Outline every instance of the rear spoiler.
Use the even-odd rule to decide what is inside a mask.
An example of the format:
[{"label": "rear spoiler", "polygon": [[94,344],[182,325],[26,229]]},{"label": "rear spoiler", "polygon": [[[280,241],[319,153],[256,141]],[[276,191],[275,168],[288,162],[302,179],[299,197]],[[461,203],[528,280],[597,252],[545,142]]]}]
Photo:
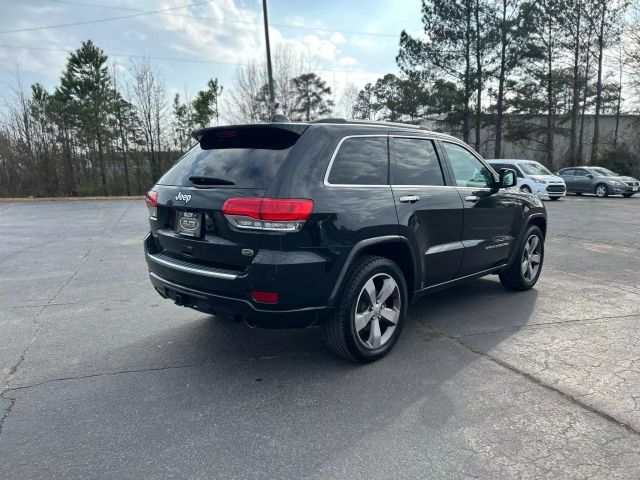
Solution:
[{"label": "rear spoiler", "polygon": [[294,122],[287,123],[283,122],[271,122],[273,123],[256,124],[234,125],[215,127],[210,127],[194,130],[191,134],[192,137],[199,142],[204,138],[210,135],[224,135],[225,131],[233,132],[251,130],[273,130],[275,129],[288,131],[300,135],[310,126],[306,123]]}]

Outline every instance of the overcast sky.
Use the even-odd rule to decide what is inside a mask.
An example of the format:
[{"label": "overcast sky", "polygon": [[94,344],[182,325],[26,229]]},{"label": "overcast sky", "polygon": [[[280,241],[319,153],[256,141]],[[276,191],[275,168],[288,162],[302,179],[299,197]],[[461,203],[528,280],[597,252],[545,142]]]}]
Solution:
[{"label": "overcast sky", "polygon": [[[216,76],[227,89],[231,87],[236,64],[246,63],[250,59],[263,60],[265,55],[261,0],[111,0],[0,0],[0,81],[5,92],[13,84],[17,67],[25,86],[37,81],[50,88],[55,85],[65,64],[67,52],[78,47],[83,40],[91,39],[124,69],[132,62],[128,55],[147,56],[162,74],[169,94],[186,91],[192,95],[204,86],[208,78]],[[272,50],[286,43],[303,53],[319,74],[339,91],[348,81],[360,87],[386,73],[398,71],[395,62],[401,29],[416,33],[421,30],[420,0],[332,0],[312,1],[290,0],[269,0],[269,15]],[[173,9],[163,14],[143,15],[161,9]],[[131,17],[99,22],[93,21],[124,16]],[[70,26],[59,26],[81,22],[93,22]]]}]

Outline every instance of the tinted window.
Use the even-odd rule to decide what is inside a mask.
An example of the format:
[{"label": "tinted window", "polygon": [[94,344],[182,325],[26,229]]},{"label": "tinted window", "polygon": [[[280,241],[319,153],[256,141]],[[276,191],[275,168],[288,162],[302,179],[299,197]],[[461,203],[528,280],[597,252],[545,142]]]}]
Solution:
[{"label": "tinted window", "polygon": [[449,159],[453,172],[455,181],[457,186],[466,187],[488,187],[493,175],[487,167],[464,147],[453,143],[443,142],[443,145]]},{"label": "tinted window", "polygon": [[388,163],[387,136],[383,137],[354,137],[345,139],[340,146],[331,167],[328,181],[332,184],[377,185],[388,185]]},{"label": "tinted window", "polygon": [[585,176],[589,173],[585,170],[581,169],[576,169],[574,175],[577,176]]},{"label": "tinted window", "polygon": [[215,130],[208,134],[159,180],[158,184],[182,186],[194,186],[189,178],[194,176],[209,177],[234,183],[232,184],[212,186],[213,189],[231,185],[235,188],[267,188],[273,179],[292,147],[300,136],[288,130],[259,127],[229,130]]},{"label": "tinted window", "polygon": [[444,180],[439,160],[432,140],[409,138],[393,138],[392,149],[395,166],[395,183],[399,185],[444,185]]},{"label": "tinted window", "polygon": [[561,176],[573,176],[574,174],[574,169],[565,169],[567,170],[562,170],[560,173]]}]

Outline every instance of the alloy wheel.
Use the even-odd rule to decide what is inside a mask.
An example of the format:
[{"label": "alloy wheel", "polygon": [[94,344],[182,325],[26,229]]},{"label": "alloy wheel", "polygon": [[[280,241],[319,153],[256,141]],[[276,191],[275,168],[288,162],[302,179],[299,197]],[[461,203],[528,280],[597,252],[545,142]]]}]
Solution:
[{"label": "alloy wheel", "polygon": [[606,186],[602,185],[598,185],[596,189],[596,194],[598,197],[602,197],[606,196],[607,192],[607,190]]},{"label": "alloy wheel", "polygon": [[373,276],[365,283],[358,297],[354,314],[354,323],[357,338],[366,349],[377,349],[386,344],[392,337],[400,317],[401,300],[399,287],[396,281],[389,274],[381,273]]},{"label": "alloy wheel", "polygon": [[521,265],[521,271],[524,278],[527,282],[532,282],[536,277],[539,271],[542,260],[542,244],[539,237],[533,233],[527,240],[524,247]]}]

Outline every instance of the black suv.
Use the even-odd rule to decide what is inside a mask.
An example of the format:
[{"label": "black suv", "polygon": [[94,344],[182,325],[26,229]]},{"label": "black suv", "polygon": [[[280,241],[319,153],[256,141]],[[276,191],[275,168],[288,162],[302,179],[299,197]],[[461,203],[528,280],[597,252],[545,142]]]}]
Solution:
[{"label": "black suv", "polygon": [[177,304],[220,315],[233,315],[259,327],[303,327],[320,325],[327,345],[338,354],[363,363],[383,357],[394,345],[402,329],[409,302],[424,294],[461,280],[497,273],[506,288],[526,291],[536,283],[543,264],[546,211],[539,198],[514,190],[516,172],[503,168],[498,175],[470,147],[453,137],[407,125],[329,119],[305,123],[272,122],[267,124],[206,128],[193,133],[198,142],[147,194],[151,231],[144,243],[150,278],[157,291]]}]

